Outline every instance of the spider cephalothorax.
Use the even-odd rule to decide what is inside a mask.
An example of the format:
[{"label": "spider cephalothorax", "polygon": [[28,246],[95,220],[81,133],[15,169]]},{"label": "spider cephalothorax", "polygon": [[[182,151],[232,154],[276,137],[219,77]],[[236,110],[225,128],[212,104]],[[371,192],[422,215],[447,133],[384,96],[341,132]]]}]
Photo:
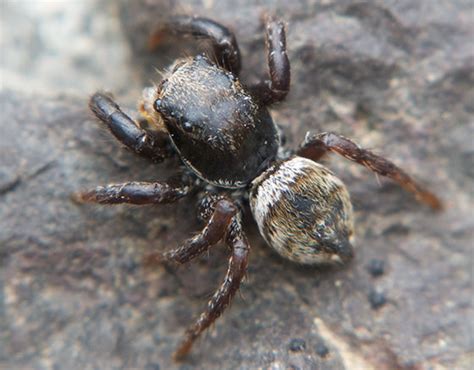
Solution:
[{"label": "spider cephalothorax", "polygon": [[279,145],[279,136],[276,128],[266,107],[259,104],[249,91],[243,86],[233,73],[221,68],[203,56],[179,60],[174,66],[168,76],[159,84],[154,101],[155,110],[161,115],[171,139],[185,164],[197,175],[213,185],[231,188],[244,187],[275,159]]},{"label": "spider cephalothorax", "polygon": [[354,256],[351,241],[354,232],[351,202],[346,187],[333,173],[316,161],[329,152],[337,153],[381,175],[391,178],[422,201],[436,209],[442,207],[437,197],[419,185],[393,163],[358,146],[348,139],[333,133],[308,134],[298,151],[281,150],[279,131],[273,122],[267,107],[284,99],[288,92],[290,83],[290,68],[286,50],[284,23],[267,18],[266,41],[268,51],[269,79],[248,87],[239,81],[240,55],[235,38],[227,28],[208,19],[181,16],[173,18],[153,34],[150,44],[156,44],[168,33],[185,34],[209,38],[214,46],[214,62],[204,56],[180,59],[174,63],[158,86],[145,89],[140,106],[141,115],[153,126],[153,130],[145,129],[126,115],[108,95],[98,92],[91,97],[90,106],[95,114],[123,144],[138,154],[158,162],[177,154],[184,164],[179,173],[167,181],[150,183],[136,182],[108,185],[74,195],[78,201],[111,204],[119,203],[150,204],[173,202],[187,195],[199,193],[199,218],[207,224],[199,234],[187,240],[179,247],[163,253],[153,253],[145,258],[147,265],[170,261],[185,264],[222,240],[230,247],[231,253],[226,278],[209,303],[206,310],[188,330],[175,355],[178,359],[188,353],[195,339],[220,316],[235,294],[245,274],[250,248],[241,225],[241,206],[248,201],[261,234],[269,245],[285,258],[303,264],[346,262]]}]

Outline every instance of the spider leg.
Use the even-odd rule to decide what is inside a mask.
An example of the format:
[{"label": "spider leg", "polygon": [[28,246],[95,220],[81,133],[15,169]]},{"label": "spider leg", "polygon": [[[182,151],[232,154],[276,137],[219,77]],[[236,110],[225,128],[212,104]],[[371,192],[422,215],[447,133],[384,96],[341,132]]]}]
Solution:
[{"label": "spider leg", "polygon": [[123,144],[139,155],[149,158],[156,162],[161,162],[166,158],[172,156],[173,152],[167,137],[160,137],[152,132],[140,128],[138,124],[122,111],[118,105],[108,95],[98,92],[91,97],[89,102],[89,106],[92,111],[102,122],[106,124],[111,133]]},{"label": "spider leg", "polygon": [[167,181],[150,183],[146,182],[131,182],[120,184],[111,184],[104,186],[100,186],[88,191],[80,192],[73,194],[73,199],[78,202],[90,202],[104,204],[116,204],[125,203],[141,205],[144,204],[150,204],[169,203],[174,202],[190,193],[193,187],[190,179],[176,178],[172,178]]},{"label": "spider leg", "polygon": [[208,250],[212,246],[219,242],[225,235],[233,218],[237,214],[238,209],[234,203],[229,199],[223,197],[212,204],[212,209],[206,210],[211,213],[207,220],[207,224],[199,234],[185,241],[183,245],[169,251],[162,253],[157,252],[147,255],[144,260],[145,265],[149,266],[161,263],[167,261],[183,264],[197,257]]},{"label": "spider leg", "polygon": [[232,250],[228,265],[228,269],[224,281],[208,303],[207,308],[199,317],[196,321],[186,332],[184,340],[181,342],[174,354],[174,358],[178,360],[184,357],[190,350],[194,342],[200,335],[205,330],[219,318],[230,303],[238,290],[245,275],[248,263],[248,256],[250,249],[248,242],[245,235],[241,229],[240,221],[235,216],[226,238],[226,242]]},{"label": "spider leg", "polygon": [[269,70],[269,80],[263,80],[257,84],[251,87],[251,90],[264,104],[269,105],[283,100],[289,92],[291,75],[290,72],[290,65],[286,49],[286,44],[285,27],[282,21],[276,21],[267,16],[266,25],[266,35],[267,59]]},{"label": "spider leg", "polygon": [[228,28],[216,22],[206,18],[201,17],[183,16],[174,16],[169,21],[164,24],[159,26],[152,34],[149,40],[149,45],[150,49],[156,48],[168,33],[175,35],[189,35],[197,38],[201,37],[211,40],[214,51],[218,64],[235,74],[238,75],[241,67],[240,52],[235,36]]},{"label": "spider leg", "polygon": [[360,147],[350,140],[334,133],[329,133],[313,134],[307,133],[305,141],[297,152],[297,155],[308,158],[315,161],[319,160],[322,156],[328,152],[333,152],[343,156],[352,161],[362,165],[376,173],[390,178],[396,182],[407,191],[413,193],[418,201],[425,203],[434,209],[442,209],[442,204],[438,197],[421,185],[416,182],[400,168],[390,161],[369,151]]}]

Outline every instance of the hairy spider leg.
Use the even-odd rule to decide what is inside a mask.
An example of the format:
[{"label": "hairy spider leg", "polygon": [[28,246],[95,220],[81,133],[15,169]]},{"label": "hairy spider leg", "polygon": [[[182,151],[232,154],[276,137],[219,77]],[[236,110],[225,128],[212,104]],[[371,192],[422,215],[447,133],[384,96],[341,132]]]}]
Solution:
[{"label": "hairy spider leg", "polygon": [[102,122],[106,124],[111,133],[123,144],[140,156],[146,157],[156,162],[161,162],[166,158],[171,157],[174,153],[171,148],[168,138],[160,137],[150,131],[142,129],[139,125],[120,109],[120,107],[107,95],[103,93],[97,92],[90,99],[89,106],[92,111]]},{"label": "hairy spider leg", "polygon": [[225,235],[233,218],[237,214],[238,209],[231,199],[221,198],[213,206],[212,215],[207,219],[207,224],[199,234],[185,241],[182,246],[176,248],[163,253],[157,252],[147,255],[144,260],[145,265],[153,265],[165,262],[175,262],[181,264],[188,262],[197,257],[206,251],[212,246],[219,242]]},{"label": "hairy spider leg", "polygon": [[438,197],[421,185],[416,182],[406,173],[400,168],[390,161],[369,151],[358,146],[357,144],[346,138],[331,132],[318,134],[312,134],[308,132],[305,140],[297,152],[297,155],[316,161],[328,152],[334,152],[352,161],[364,166],[377,174],[388,177],[396,182],[407,191],[413,193],[418,201],[425,203],[434,209],[442,209],[442,204]]},{"label": "hairy spider leg", "polygon": [[203,253],[224,238],[232,253],[229,260],[228,269],[223,283],[210,300],[206,309],[186,332],[185,337],[173,355],[176,360],[182,359],[191,349],[194,342],[201,334],[205,330],[220,317],[236,293],[245,275],[248,262],[249,245],[241,226],[238,207],[232,200],[224,196],[209,195],[202,201],[200,216],[203,220],[207,220],[207,225],[198,235],[185,241],[182,246],[162,254],[154,253],[146,256],[144,261],[146,265],[154,265],[158,263],[171,261],[182,264],[190,261]]},{"label": "hairy spider leg", "polygon": [[151,50],[155,49],[168,34],[177,35],[192,36],[196,38],[205,38],[211,40],[218,65],[230,71],[237,76],[241,68],[241,60],[239,48],[234,34],[226,27],[212,20],[203,17],[183,16],[174,16],[168,21],[160,25],[157,29],[153,31],[149,40],[149,46]]},{"label": "hairy spider leg", "polygon": [[162,204],[174,202],[190,193],[193,188],[190,179],[184,179],[175,177],[163,182],[155,182],[151,183],[145,182],[131,182],[119,184],[111,184],[104,186],[100,186],[88,191],[73,193],[73,199],[78,202],[88,202],[104,204],[118,204],[125,203],[141,205],[146,204]]},{"label": "hairy spider leg", "polygon": [[230,226],[228,234],[226,238],[226,244],[231,248],[231,256],[229,260],[227,273],[222,284],[209,301],[206,309],[199,317],[193,325],[187,329],[184,340],[179,345],[173,356],[177,360],[182,359],[190,350],[194,342],[201,334],[205,330],[211,325],[220,317],[232,300],[239,288],[241,283],[245,276],[247,269],[250,247],[246,237],[242,230],[241,223],[238,217],[234,216],[233,221]]},{"label": "hairy spider leg", "polygon": [[266,38],[267,60],[269,71],[269,80],[266,79],[249,88],[264,104],[269,105],[283,100],[289,92],[291,76],[290,69],[290,65],[286,49],[286,42],[285,27],[282,21],[274,21],[271,17],[267,17],[266,22]]}]

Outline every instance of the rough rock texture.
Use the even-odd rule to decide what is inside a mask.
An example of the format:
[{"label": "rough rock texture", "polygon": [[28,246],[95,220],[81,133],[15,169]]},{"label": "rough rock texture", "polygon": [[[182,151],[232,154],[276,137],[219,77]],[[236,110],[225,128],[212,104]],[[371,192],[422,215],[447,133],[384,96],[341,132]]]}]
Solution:
[{"label": "rough rock texture", "polygon": [[[190,369],[468,369],[473,366],[473,229],[474,87],[472,1],[455,0],[447,2],[396,0],[358,2],[338,0],[328,1],[232,1],[177,2],[144,0],[104,6],[88,0],[83,11],[46,11],[26,29],[12,27],[23,12],[20,6],[5,2],[2,25],[12,33],[1,37],[2,50],[15,51],[2,58],[2,70],[0,167],[0,368],[73,369],[171,368]],[[275,120],[285,128],[291,146],[299,143],[308,129],[337,131],[393,159],[439,194],[447,205],[444,213],[434,213],[387,180],[378,179],[364,169],[334,157],[326,163],[349,185],[357,219],[357,256],[351,265],[340,269],[301,268],[277,257],[263,242],[250,219],[247,227],[253,248],[247,281],[231,308],[197,344],[187,362],[175,365],[169,357],[187,325],[199,314],[226,270],[226,249],[214,248],[209,257],[183,268],[144,269],[139,261],[146,252],[173,247],[200,227],[194,217],[194,202],[185,200],[172,207],[102,207],[74,205],[69,198],[72,191],[102,183],[166,178],[177,162],[155,166],[126,152],[94,122],[86,107],[87,93],[94,86],[115,89],[131,109],[141,86],[158,77],[152,68],[162,68],[182,53],[175,39],[151,55],[145,54],[146,35],[151,25],[174,13],[200,14],[217,19],[235,30],[243,53],[242,80],[251,82],[266,72],[261,16],[266,10],[288,21],[288,44],[292,70],[292,90],[286,102],[272,111]],[[77,35],[46,28],[57,16],[66,14]],[[73,53],[85,54],[85,64],[68,64]],[[33,81],[36,95],[19,78]],[[70,50],[81,39],[84,51]],[[67,88],[76,93],[75,97],[60,94]],[[110,28],[92,27],[110,22]],[[60,37],[73,37],[68,44]],[[117,27],[120,18],[124,33]]]}]

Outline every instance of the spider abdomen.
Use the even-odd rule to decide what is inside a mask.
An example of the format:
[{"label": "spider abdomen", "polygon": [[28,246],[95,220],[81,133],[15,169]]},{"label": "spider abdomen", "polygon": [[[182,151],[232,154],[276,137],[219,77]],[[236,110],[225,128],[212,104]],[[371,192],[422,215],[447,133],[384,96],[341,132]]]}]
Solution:
[{"label": "spider abdomen", "polygon": [[299,263],[308,264],[327,263],[340,261],[345,262],[351,258],[353,253],[352,247],[349,241],[353,233],[353,224],[352,207],[348,191],[342,182],[330,171],[323,166],[312,161],[301,157],[294,157],[285,161],[277,163],[272,166],[253,181],[250,196],[250,203],[252,211],[261,233],[269,245],[275,249],[279,254],[286,258]]}]

